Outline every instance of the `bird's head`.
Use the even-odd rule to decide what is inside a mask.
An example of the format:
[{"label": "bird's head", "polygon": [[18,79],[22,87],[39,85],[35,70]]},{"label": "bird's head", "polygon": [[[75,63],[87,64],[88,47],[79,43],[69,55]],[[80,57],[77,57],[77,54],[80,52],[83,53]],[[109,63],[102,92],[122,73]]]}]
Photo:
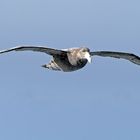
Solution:
[{"label": "bird's head", "polygon": [[79,54],[81,59],[86,59],[90,64],[91,62],[92,58],[91,60],[90,49],[88,48],[84,47],[80,49]]}]

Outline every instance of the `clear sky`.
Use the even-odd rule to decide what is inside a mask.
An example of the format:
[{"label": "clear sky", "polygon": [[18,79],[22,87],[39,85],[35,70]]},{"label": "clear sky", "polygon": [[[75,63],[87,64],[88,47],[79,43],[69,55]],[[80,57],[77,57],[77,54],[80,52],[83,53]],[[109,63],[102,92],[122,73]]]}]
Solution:
[{"label": "clear sky", "polygon": [[[93,58],[93,63],[78,71],[71,73],[56,72],[41,68],[41,65],[49,62],[51,57],[42,53],[24,52],[11,52],[0,56],[0,139],[3,140],[140,140],[140,67],[124,60],[97,57]],[[140,55],[140,0],[85,0],[45,0],[0,0],[0,49],[4,49],[21,45],[41,45],[60,49],[64,48],[86,46],[93,50],[123,51],[133,53]]]}]

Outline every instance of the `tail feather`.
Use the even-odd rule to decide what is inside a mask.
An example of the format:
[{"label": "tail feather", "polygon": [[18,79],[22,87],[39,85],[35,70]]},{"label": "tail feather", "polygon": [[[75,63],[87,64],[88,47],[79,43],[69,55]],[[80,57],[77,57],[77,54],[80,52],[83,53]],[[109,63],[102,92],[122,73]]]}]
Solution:
[{"label": "tail feather", "polygon": [[51,70],[61,71],[61,69],[54,61],[53,59],[50,63],[42,65],[42,67],[47,68]]}]

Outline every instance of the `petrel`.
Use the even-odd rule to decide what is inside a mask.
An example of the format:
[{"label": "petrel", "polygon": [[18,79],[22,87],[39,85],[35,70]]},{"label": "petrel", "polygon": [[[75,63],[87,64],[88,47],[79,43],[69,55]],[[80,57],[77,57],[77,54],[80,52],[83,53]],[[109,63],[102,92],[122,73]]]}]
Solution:
[{"label": "petrel", "polygon": [[90,49],[86,47],[74,48],[64,49],[58,50],[60,49],[56,49],[40,46],[18,46],[13,48],[7,49],[0,51],[0,54],[13,51],[31,51],[42,52],[52,56],[52,59],[48,64],[42,65],[42,67],[47,68],[53,70],[68,72],[70,72],[81,69],[82,68],[87,64],[87,62],[91,63],[92,58],[90,57],[98,56],[107,57],[120,58],[128,60],[135,64],[140,65],[140,57],[134,54],[130,53],[122,52],[104,51],[90,51]]}]

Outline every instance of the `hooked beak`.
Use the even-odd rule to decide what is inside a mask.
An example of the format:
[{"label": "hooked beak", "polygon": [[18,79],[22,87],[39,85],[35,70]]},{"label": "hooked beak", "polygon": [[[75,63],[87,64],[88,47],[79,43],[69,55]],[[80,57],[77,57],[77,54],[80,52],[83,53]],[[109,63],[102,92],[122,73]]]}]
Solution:
[{"label": "hooked beak", "polygon": [[91,56],[88,51],[87,53],[86,51],[85,56],[86,60],[87,59],[90,64],[92,60],[91,57]]}]

